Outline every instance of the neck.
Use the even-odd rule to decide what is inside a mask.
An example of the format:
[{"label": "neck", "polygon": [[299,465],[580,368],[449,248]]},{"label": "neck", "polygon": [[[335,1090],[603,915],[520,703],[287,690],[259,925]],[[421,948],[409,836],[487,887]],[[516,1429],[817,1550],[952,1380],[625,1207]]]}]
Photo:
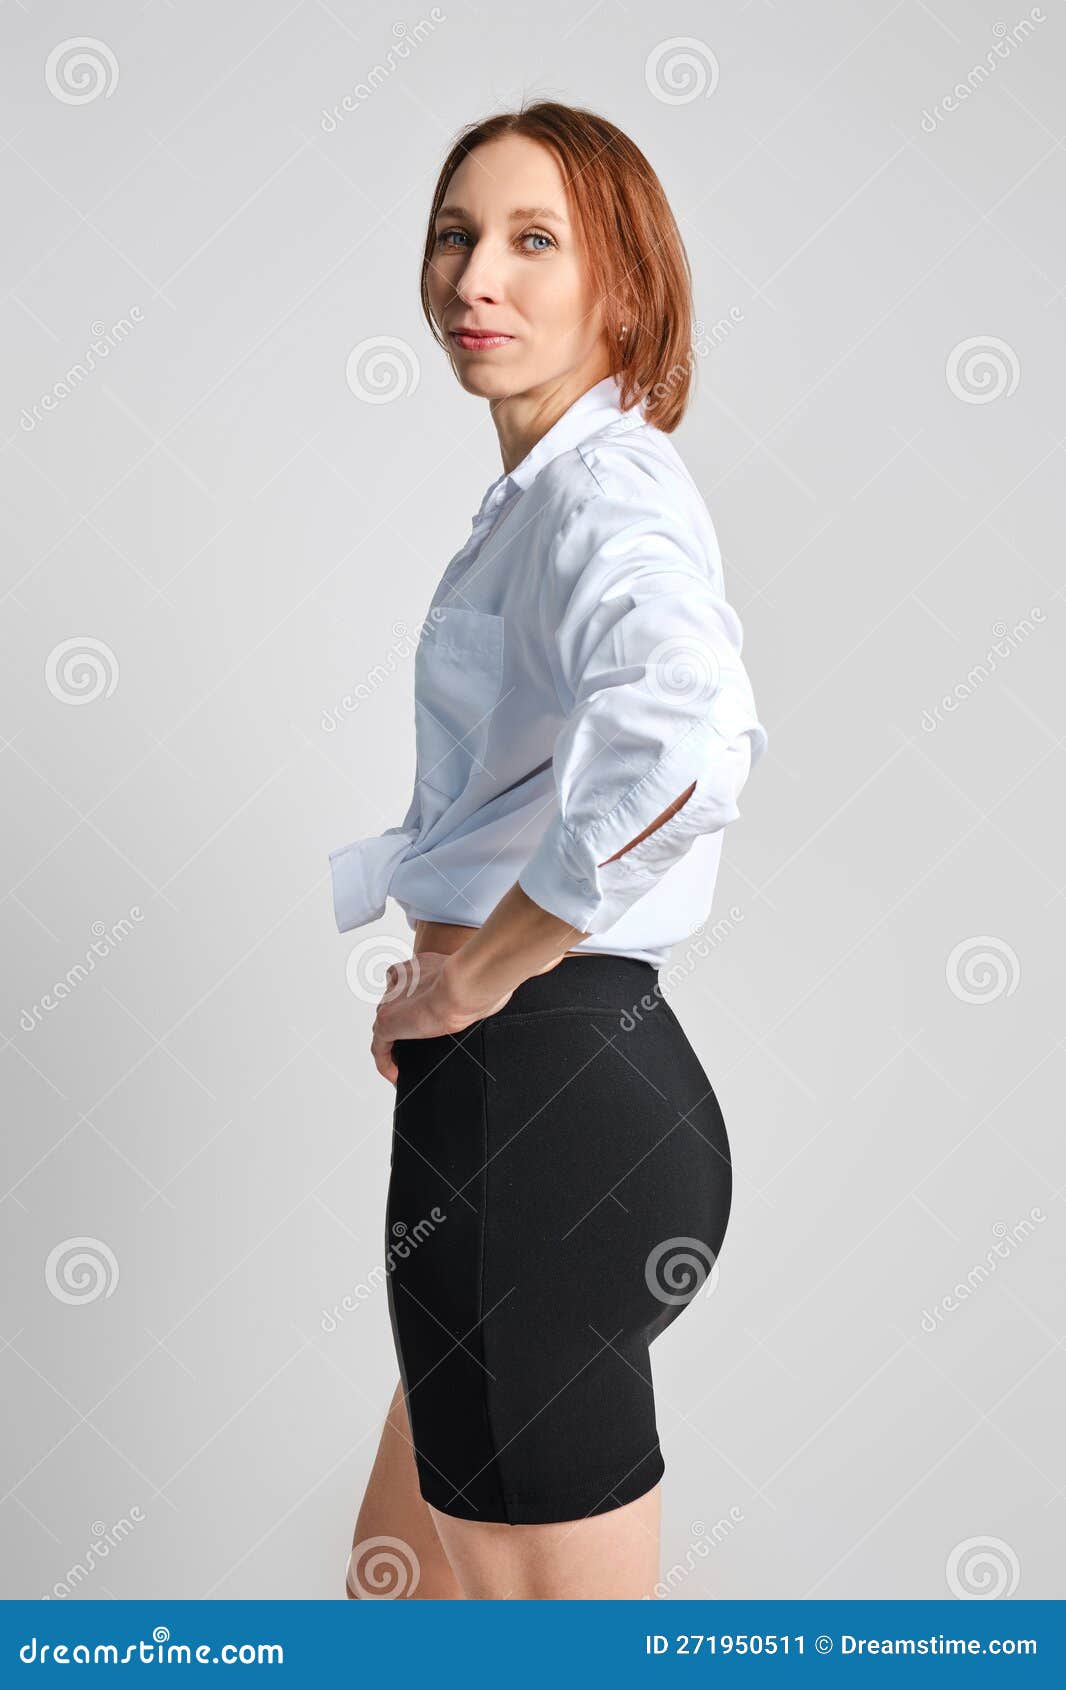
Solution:
[{"label": "neck", "polygon": [[579,397],[611,372],[601,360],[537,385],[523,392],[490,402],[490,409],[500,444],[504,473],[510,473]]}]

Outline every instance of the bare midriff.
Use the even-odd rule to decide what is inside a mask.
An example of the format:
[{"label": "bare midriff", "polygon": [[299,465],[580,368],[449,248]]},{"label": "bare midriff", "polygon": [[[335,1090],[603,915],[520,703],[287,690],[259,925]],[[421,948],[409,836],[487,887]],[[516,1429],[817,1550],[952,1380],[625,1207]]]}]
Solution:
[{"label": "bare midriff", "polygon": [[[459,948],[478,930],[477,926],[445,923],[418,919],[416,925],[413,947],[414,953],[425,951],[450,954]],[[633,839],[597,867],[603,867],[612,862],[645,839],[679,810],[687,801],[695,790],[696,783],[692,782],[658,817]],[[573,955],[584,956],[599,954],[595,952],[572,949],[562,953],[567,956]]]},{"label": "bare midriff", "polygon": [[[413,946],[414,953],[429,951],[444,954],[451,954],[460,947],[479,929],[475,926],[419,920],[416,925]],[[586,951],[572,950],[563,954],[583,956],[593,954]]]}]

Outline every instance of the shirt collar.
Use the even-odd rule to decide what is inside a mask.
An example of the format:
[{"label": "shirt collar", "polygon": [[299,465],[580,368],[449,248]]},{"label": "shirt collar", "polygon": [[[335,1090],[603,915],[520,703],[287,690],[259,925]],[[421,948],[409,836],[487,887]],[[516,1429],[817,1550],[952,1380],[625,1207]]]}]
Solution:
[{"label": "shirt collar", "polygon": [[527,490],[541,470],[558,455],[607,430],[625,430],[644,424],[643,406],[641,402],[627,410],[623,410],[620,401],[620,388],[617,378],[612,374],[599,381],[578,397],[547,431],[512,471],[499,477],[487,491],[481,509],[497,491]]}]

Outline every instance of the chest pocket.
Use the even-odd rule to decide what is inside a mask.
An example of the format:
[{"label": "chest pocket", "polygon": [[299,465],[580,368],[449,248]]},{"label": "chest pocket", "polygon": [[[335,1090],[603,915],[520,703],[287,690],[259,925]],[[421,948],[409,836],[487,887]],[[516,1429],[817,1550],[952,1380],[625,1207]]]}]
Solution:
[{"label": "chest pocket", "polygon": [[[440,607],[427,622],[416,651],[415,670],[416,755],[419,786],[426,796],[455,801],[475,777],[487,775],[483,761],[488,742],[492,716],[501,693],[503,674],[504,620],[501,616],[448,605]],[[424,826],[433,818],[423,816]]]}]

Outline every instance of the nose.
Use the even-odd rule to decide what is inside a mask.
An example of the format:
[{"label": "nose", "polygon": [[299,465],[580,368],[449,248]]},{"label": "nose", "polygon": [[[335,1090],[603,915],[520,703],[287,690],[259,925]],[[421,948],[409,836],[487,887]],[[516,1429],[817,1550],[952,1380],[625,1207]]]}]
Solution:
[{"label": "nose", "polygon": [[466,304],[483,301],[496,302],[503,297],[503,287],[501,273],[502,255],[490,242],[483,238],[475,244],[454,283],[456,294]]}]

